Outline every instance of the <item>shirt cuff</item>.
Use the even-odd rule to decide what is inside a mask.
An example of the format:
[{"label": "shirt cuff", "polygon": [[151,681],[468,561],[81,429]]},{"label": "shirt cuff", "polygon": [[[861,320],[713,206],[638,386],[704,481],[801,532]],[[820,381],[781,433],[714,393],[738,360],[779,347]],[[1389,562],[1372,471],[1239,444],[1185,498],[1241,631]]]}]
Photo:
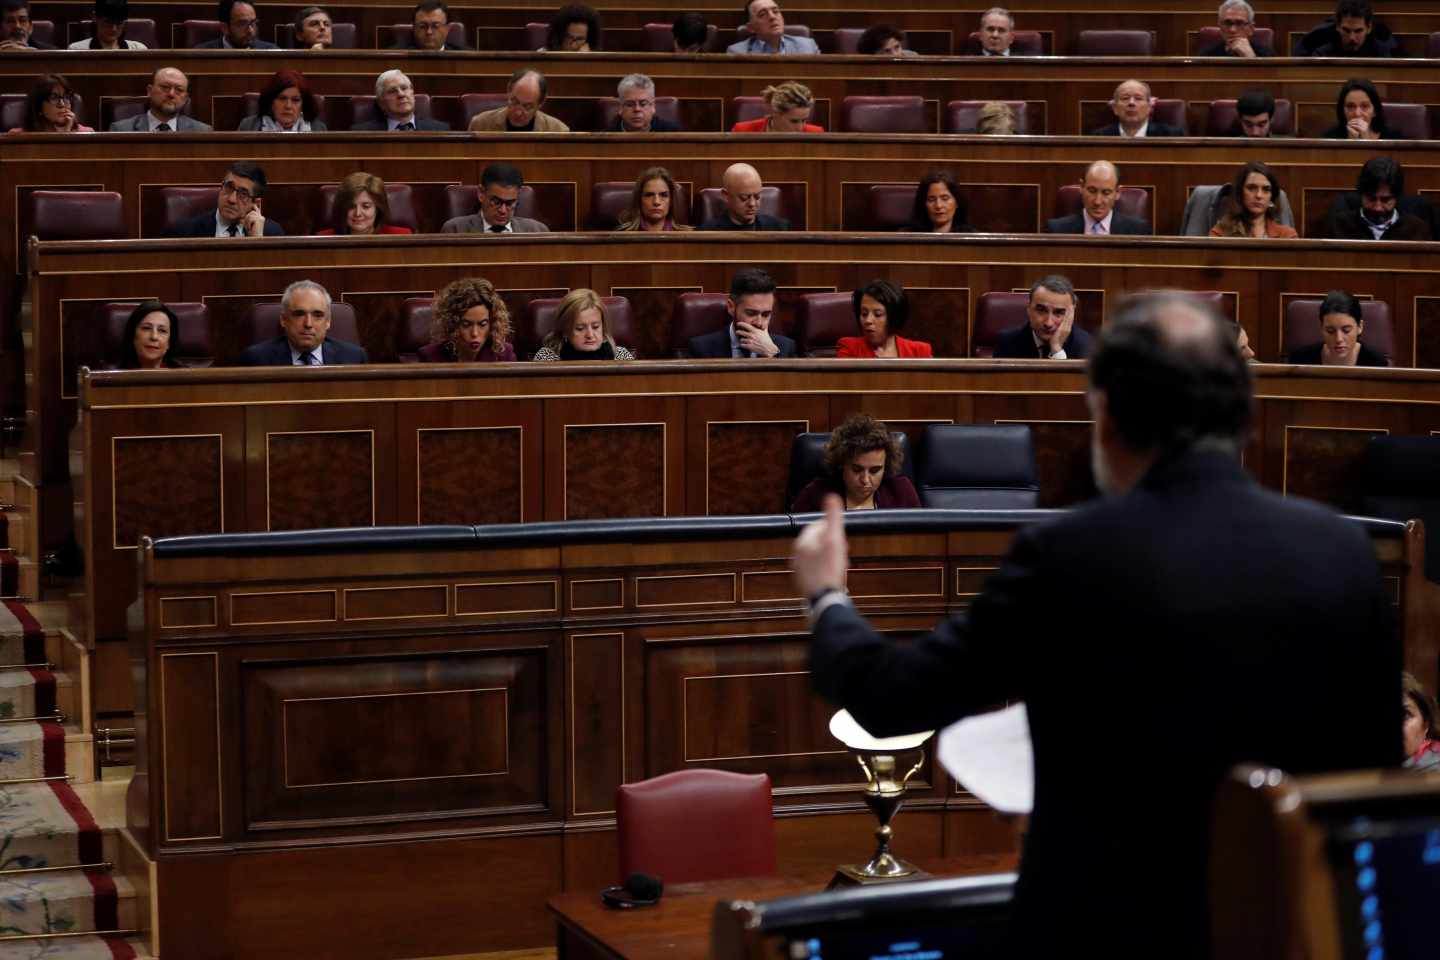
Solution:
[{"label": "shirt cuff", "polygon": [[1068,359],[1066,352],[1062,349],[1050,354],[1048,359],[1057,360],[1061,360]]},{"label": "shirt cuff", "polygon": [[812,629],[818,622],[823,613],[830,608],[837,605],[853,606],[851,599],[843,589],[833,589],[826,592],[814,603],[809,605],[807,615],[809,624]]}]

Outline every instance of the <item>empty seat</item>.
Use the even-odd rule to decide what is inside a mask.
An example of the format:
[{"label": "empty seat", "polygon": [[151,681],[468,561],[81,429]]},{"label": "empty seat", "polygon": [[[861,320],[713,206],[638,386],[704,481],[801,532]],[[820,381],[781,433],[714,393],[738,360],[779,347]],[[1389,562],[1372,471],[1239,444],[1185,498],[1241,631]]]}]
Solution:
[{"label": "empty seat", "polygon": [[53,20],[31,20],[31,40],[36,42],[53,46],[57,45],[55,37],[55,25]]},{"label": "empty seat", "polygon": [[[250,344],[269,340],[281,334],[281,306],[278,300],[252,304],[246,319],[246,328],[250,335]],[[331,304],[331,323],[326,335],[331,339],[348,341],[354,343],[360,340],[357,319],[354,309],[350,304],[336,300]]]},{"label": "empty seat", "polygon": [[854,27],[843,27],[834,29],[832,36],[832,53],[840,55],[854,55],[859,53],[858,47],[866,28]]},{"label": "empty seat", "polygon": [[726,305],[727,295],[723,293],[704,293],[686,292],[677,297],[672,313],[671,332],[671,349],[675,357],[689,357],[688,344],[691,338],[711,333],[728,325],[730,320]]},{"label": "empty seat", "polygon": [[430,330],[433,318],[433,297],[413,297],[404,299],[402,306],[402,320],[397,336],[396,348],[397,358],[400,362],[417,362],[418,350],[430,342]]},{"label": "empty seat", "polygon": [[[1138,218],[1151,224],[1150,198],[1148,192],[1143,188],[1121,186],[1114,209],[1117,213]],[[1060,187],[1057,193],[1053,216],[1059,218],[1079,213],[1083,207],[1083,200],[1080,186],[1076,184],[1068,184]]]},{"label": "empty seat", "polygon": [[[515,335],[517,358],[530,359],[548,335],[555,331],[555,319],[562,298],[537,298],[530,301],[526,309],[515,325]],[[602,298],[611,335],[616,344],[627,347],[634,352],[639,343],[638,331],[630,301],[626,297],[606,296]]]},{"label": "empty seat", "polygon": [[[1298,299],[1287,302],[1284,316],[1282,346],[1283,359],[1288,357],[1297,349],[1319,343],[1323,339],[1320,329],[1320,311],[1323,301],[1319,299]],[[1376,300],[1361,300],[1364,330],[1360,337],[1361,342],[1384,355],[1391,363],[1395,363],[1395,347],[1393,323],[1388,303]]]},{"label": "empty seat", "polygon": [[810,357],[835,357],[839,338],[859,335],[854,313],[851,292],[822,292],[802,295],[797,305],[796,322],[798,344],[803,355]]},{"label": "empty seat", "polygon": [[1384,109],[1386,124],[1391,132],[1405,139],[1418,140],[1425,140],[1431,137],[1427,108],[1425,104],[1385,102]]},{"label": "empty seat", "polygon": [[[1209,26],[1200,28],[1194,49],[1191,54],[1196,54],[1200,51],[1221,43],[1221,34],[1219,26]],[[1251,39],[1254,45],[1275,49],[1274,32],[1272,28],[1256,26]]]},{"label": "empty seat", "polygon": [[[947,103],[945,110],[945,132],[961,134],[977,132],[980,109],[989,101],[981,100],[955,100]],[[1009,100],[1003,101],[1016,115],[1016,134],[1041,134],[1045,133],[1042,115],[1043,105]]]},{"label": "empty seat", "polygon": [[658,878],[667,885],[710,880],[774,875],[775,869],[775,837],[770,780],[766,774],[743,774],[711,769],[686,769],[618,787],[616,803],[620,877],[641,873]]},{"label": "empty seat", "polygon": [[[351,127],[370,121],[383,119],[383,115],[377,110],[375,95],[354,95],[349,98],[351,110]],[[432,106],[430,94],[415,93],[414,98],[414,114],[416,118],[432,119]]]},{"label": "empty seat", "polygon": [[[654,99],[655,116],[678,126],[683,126],[680,115],[678,98],[671,96],[661,96]],[[604,97],[597,101],[599,116],[599,130],[606,130],[619,114],[620,108],[619,99],[612,97]]]},{"label": "empty seat", "polygon": [[527,51],[535,51],[547,46],[548,42],[548,24],[540,22],[526,22],[524,29],[523,49]]},{"label": "empty seat", "polygon": [[[174,354],[183,366],[204,367],[213,363],[215,352],[214,334],[211,327],[206,304],[190,302],[167,302],[166,306],[175,313],[178,323],[178,335],[174,343]],[[106,359],[111,362],[118,361],[125,328],[129,317],[140,301],[133,301],[111,302],[102,305],[100,322]]]},{"label": "empty seat", "polygon": [[[389,211],[388,224],[407,228],[418,232],[418,222],[415,206],[413,189],[409,184],[399,183],[385,183]],[[339,187],[334,184],[326,184],[319,189],[320,211],[316,222],[318,227],[334,227],[335,205]]]},{"label": "empty seat", "polygon": [[34,235],[43,241],[127,239],[129,235],[124,216],[123,198],[120,193],[106,191],[38,190],[29,194],[26,200],[29,211],[27,219]]},{"label": "empty seat", "polygon": [[874,184],[867,190],[867,212],[866,229],[882,231],[896,231],[906,228],[911,223],[916,189],[915,184]]},{"label": "empty seat", "polygon": [[[1236,99],[1223,99],[1210,102],[1203,135],[1212,137],[1223,136],[1242,136]],[[1293,102],[1287,99],[1277,99],[1274,113],[1271,118],[1271,136],[1293,136],[1295,131]]]},{"label": "empty seat", "polygon": [[924,99],[919,96],[848,96],[843,98],[841,106],[840,129],[847,132],[876,133],[925,133],[931,130],[925,110]]},{"label": "empty seat", "polygon": [[[699,191],[696,200],[695,218],[693,222],[697,225],[725,214],[726,208],[720,188],[706,188]],[[790,219],[785,209],[782,195],[777,186],[763,186],[761,192],[760,213],[788,220]]]},{"label": "empty seat", "polygon": [[142,222],[142,235],[149,238],[167,234],[180,223],[216,207],[218,200],[217,186],[178,186],[162,188],[162,219],[158,227]]},{"label": "empty seat", "polygon": [[1039,485],[1030,428],[1024,425],[988,424],[971,425],[931,424],[924,428],[924,459],[917,467],[917,489],[923,506],[929,508],[1003,510],[1037,508]]},{"label": "empty seat", "polygon": [[[332,49],[358,49],[358,29],[355,23],[332,22]],[[295,48],[297,31],[294,23],[287,23],[276,26],[276,44],[282,48]]]},{"label": "empty seat", "polygon": [[[597,182],[592,188],[591,201],[588,225],[591,230],[614,230],[619,224],[620,218],[628,209],[633,189],[633,183],[628,181]],[[688,222],[688,196],[684,184],[676,183],[675,194],[671,199],[672,217],[679,223]]]},{"label": "empty seat", "polygon": [[172,40],[175,47],[182,49],[193,48],[220,37],[225,27],[219,20],[196,20],[188,19],[172,25]]},{"label": "empty seat", "polygon": [[[823,450],[831,435],[826,432],[807,432],[797,434],[793,440],[787,485],[787,504],[793,503],[800,492],[823,472]],[[896,439],[903,458],[900,474],[915,482],[915,467],[911,446],[905,433],[897,431],[892,434]]]},{"label": "empty seat", "polygon": [[[445,189],[445,208],[442,220],[471,215],[480,212],[480,192],[478,186],[450,184]],[[536,215],[535,190],[528,184],[521,187],[514,216],[534,219]]]},{"label": "empty seat", "polygon": [[[1010,50],[1011,56],[1040,56],[1046,54],[1043,34],[1037,31],[1013,31]],[[968,55],[980,55],[983,49],[980,32],[976,31],[969,34],[964,52]]]},{"label": "empty seat", "polygon": [[992,291],[984,294],[977,300],[974,326],[969,356],[981,358],[993,357],[995,346],[999,336],[1003,333],[1029,323],[1027,310],[1029,294],[1004,291]]},{"label": "empty seat", "polygon": [[[644,52],[671,53],[674,49],[674,40],[672,23],[647,23],[643,25],[642,48]],[[702,52],[723,52],[724,46],[720,41],[718,27],[713,23],[707,25],[707,36]]]},{"label": "empty seat", "polygon": [[[1361,472],[1359,512],[1363,515],[1402,521],[1421,519],[1427,531],[1440,528],[1440,436],[1375,436],[1367,444]],[[1432,581],[1440,581],[1440,537],[1427,537],[1425,547],[1425,576]]]},{"label": "empty seat", "polygon": [[[0,94],[0,132],[25,126],[29,95],[21,93]],[[85,110],[83,98],[78,93],[73,95],[72,108],[80,123],[86,123]]]},{"label": "empty seat", "polygon": [[[381,25],[377,27],[377,46],[381,49],[391,48],[413,34],[412,23]],[[446,45],[453,48],[466,46],[466,32],[463,23],[459,21],[450,21],[447,28]]]},{"label": "empty seat", "polygon": [[[154,19],[130,18],[126,21],[123,39],[144,43],[147,48],[154,49],[160,46],[156,24]],[[91,38],[94,34],[93,20],[72,21],[69,26],[67,42],[72,43]]]},{"label": "empty seat", "polygon": [[1156,35],[1154,31],[1140,30],[1084,30],[1079,33],[1072,56],[1112,56],[1149,57],[1155,55]]}]

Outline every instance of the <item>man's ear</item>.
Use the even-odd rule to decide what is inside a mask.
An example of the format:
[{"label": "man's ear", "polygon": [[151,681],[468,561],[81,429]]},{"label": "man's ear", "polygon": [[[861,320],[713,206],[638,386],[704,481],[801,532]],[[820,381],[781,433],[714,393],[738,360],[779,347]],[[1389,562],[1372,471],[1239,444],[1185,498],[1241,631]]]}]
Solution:
[{"label": "man's ear", "polygon": [[735,317],[736,313],[736,304],[734,300],[727,296],[725,303],[727,313],[733,321]]}]

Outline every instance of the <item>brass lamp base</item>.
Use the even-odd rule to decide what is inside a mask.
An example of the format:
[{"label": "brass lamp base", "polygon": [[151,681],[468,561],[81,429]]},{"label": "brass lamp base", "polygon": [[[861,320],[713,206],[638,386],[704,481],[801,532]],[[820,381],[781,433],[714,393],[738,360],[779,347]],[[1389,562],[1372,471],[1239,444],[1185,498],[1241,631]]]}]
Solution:
[{"label": "brass lamp base", "polygon": [[876,872],[871,869],[874,864],[858,865],[845,865],[838,868],[826,889],[885,884],[890,883],[931,879],[932,875],[902,859],[888,858],[894,871]]}]

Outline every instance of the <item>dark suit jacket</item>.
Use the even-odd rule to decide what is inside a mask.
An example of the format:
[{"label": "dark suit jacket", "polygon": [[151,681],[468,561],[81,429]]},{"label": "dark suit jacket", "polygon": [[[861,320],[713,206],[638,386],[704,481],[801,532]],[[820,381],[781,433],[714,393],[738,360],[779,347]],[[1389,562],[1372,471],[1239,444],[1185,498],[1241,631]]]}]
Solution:
[{"label": "dark suit jacket", "polygon": [[[1357,210],[1346,209],[1332,214],[1325,220],[1325,237],[1333,239],[1375,240],[1374,234],[1363,221],[1361,213]],[[1420,218],[1401,212],[1399,219],[1380,239],[1387,240],[1428,241],[1434,239],[1430,229]]]},{"label": "dark suit jacket", "polygon": [[[217,227],[218,208],[213,208],[207,212],[180,222],[164,233],[165,237],[214,238]],[[267,217],[264,223],[264,236],[284,236],[285,232],[278,222]]]},{"label": "dark suit jacket", "polygon": [[[1147,129],[1146,138],[1157,137],[1180,137],[1185,136],[1184,132],[1177,127],[1151,120]],[[1089,136],[1121,136],[1119,123],[1118,121],[1107,126],[1090,131]]]},{"label": "dark suit jacket", "polygon": [[[993,356],[997,358],[1010,359],[1037,359],[1041,358],[1029,325],[1025,324],[1003,333],[997,338]],[[1093,349],[1093,340],[1087,332],[1078,326],[1074,326],[1063,347],[1068,359],[1087,359]]]},{"label": "dark suit jacket", "polygon": [[1208,958],[1207,885],[1211,800],[1218,781],[1237,763],[1256,762],[1296,773],[1398,765],[1401,757],[1395,690],[1402,660],[1374,554],[1363,531],[1325,507],[1263,490],[1227,454],[1184,450],[1155,464],[1133,491],[1073,511],[1056,522],[1024,528],[963,619],[947,619],[925,638],[904,645],[877,633],[847,604],[825,609],[814,629],[810,666],[817,692],[848,709],[865,729],[879,738],[935,728],[1007,701],[1025,701],[1033,740],[1035,791],[1012,929],[1016,958],[1072,956],[1076,943],[1104,943],[1106,957]]},{"label": "dark suit jacket", "polygon": [[[414,121],[416,125],[417,131],[447,131],[451,129],[448,123],[431,119],[415,117]],[[351,131],[365,131],[386,132],[388,124],[388,120],[383,117],[377,120],[366,121],[352,125]]]},{"label": "dark suit jacket", "polygon": [[[1223,41],[1203,49],[1196,54],[1197,56],[1208,57],[1235,56],[1230,53]],[[1257,57],[1261,58],[1277,56],[1276,52],[1272,49],[1257,42],[1252,37],[1251,45]]]},{"label": "dark suit jacket", "polygon": [[[1138,235],[1149,236],[1154,234],[1150,224],[1143,220],[1114,212],[1111,221],[1111,235]],[[1085,234],[1084,213],[1077,213],[1066,217],[1047,220],[1044,232],[1051,234]]]},{"label": "dark suit jacket", "polygon": [[[728,325],[719,331],[691,338],[688,345],[690,356],[697,358],[732,358],[729,330]],[[772,331],[770,337],[779,349],[778,357],[796,357],[798,353],[795,341]]]},{"label": "dark suit jacket", "polygon": [[[1319,365],[1323,363],[1322,354],[1323,346],[1322,342],[1298,348],[1289,355],[1288,362],[1294,364],[1312,364]],[[1361,342],[1356,365],[1364,367],[1382,367],[1389,366],[1389,362],[1382,353]]]},{"label": "dark suit jacket", "polygon": [[[281,335],[272,339],[251,345],[242,352],[239,363],[243,366],[293,366],[289,343],[285,336]],[[321,348],[323,362],[325,366],[368,363],[368,354],[359,345],[326,337]]]},{"label": "dark suit jacket", "polygon": [[[684,132],[682,127],[655,114],[652,118],[649,132]],[[622,121],[618,114],[606,128],[604,132],[622,132]]]},{"label": "dark suit jacket", "polygon": [[713,231],[744,231],[748,230],[759,231],[785,231],[791,229],[789,221],[761,213],[757,215],[756,221],[751,226],[738,226],[725,214],[702,223],[695,229]]},{"label": "dark suit jacket", "polygon": [[[197,45],[194,49],[225,49],[223,35]],[[277,45],[271,42],[256,38],[251,49],[278,49]]]},{"label": "dark suit jacket", "polygon": [[[403,34],[399,40],[388,48],[392,50],[416,50],[420,49],[414,40],[414,32],[407,34]],[[463,42],[456,44],[451,44],[447,42],[445,45],[445,52],[456,50],[468,51],[473,49]]]}]

